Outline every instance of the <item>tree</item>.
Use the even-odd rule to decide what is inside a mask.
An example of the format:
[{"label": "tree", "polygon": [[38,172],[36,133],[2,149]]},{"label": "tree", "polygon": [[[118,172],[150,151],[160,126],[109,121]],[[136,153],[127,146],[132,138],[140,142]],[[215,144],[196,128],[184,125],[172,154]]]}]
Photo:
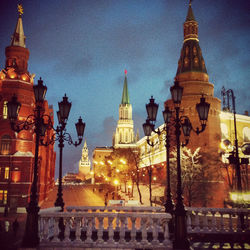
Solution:
[{"label": "tree", "polygon": [[[130,148],[128,148],[128,161],[133,167],[134,165],[134,170],[131,172],[132,176],[132,189],[133,191],[134,182],[136,183],[137,189],[139,196],[139,200],[141,204],[143,204],[142,199],[142,197],[140,189],[140,174],[139,165],[141,161],[141,156],[140,149],[138,148],[134,149]],[[133,196],[133,192],[132,190],[132,194]]]},{"label": "tree", "polygon": [[[201,153],[198,147],[193,153],[192,150],[186,147],[183,147],[181,153],[181,158],[182,180],[182,186],[183,192],[185,199],[189,207],[195,204],[199,204],[203,206],[207,206],[207,203],[212,193],[214,187],[214,183],[221,175],[219,166],[212,161],[217,162],[218,157],[212,156],[208,153]],[[173,187],[172,190],[176,191],[176,180],[177,176],[176,161],[176,150],[173,150],[171,153],[172,158],[170,159],[171,175],[171,183]]]}]

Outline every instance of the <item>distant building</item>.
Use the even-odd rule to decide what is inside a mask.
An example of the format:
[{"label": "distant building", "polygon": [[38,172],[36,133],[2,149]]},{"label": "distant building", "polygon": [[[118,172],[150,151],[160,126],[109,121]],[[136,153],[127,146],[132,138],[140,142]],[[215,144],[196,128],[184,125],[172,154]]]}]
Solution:
[{"label": "distant building", "polygon": [[98,172],[98,166],[103,165],[105,161],[105,157],[109,156],[113,151],[114,149],[121,148],[136,148],[136,143],[139,139],[139,131],[135,136],[134,129],[134,125],[132,117],[132,107],[129,96],[127,78],[127,70],[125,70],[125,76],[124,80],[122,96],[121,103],[119,106],[119,121],[118,119],[116,130],[113,135],[113,147],[95,147],[93,154],[93,169],[96,179],[101,173]]},{"label": "distant building", "polygon": [[[194,16],[191,4],[189,4],[187,16],[183,26],[184,30],[184,39],[178,64],[177,72],[175,78],[183,88],[183,95],[181,105],[181,116],[188,116],[194,129],[201,126],[196,109],[196,104],[199,103],[202,95],[206,98],[206,102],[210,103],[210,107],[207,125],[205,130],[202,134],[191,133],[189,143],[187,147],[193,149],[200,147],[202,152],[209,153],[213,158],[213,153],[222,153],[222,161],[229,163],[227,158],[230,155],[225,151],[230,151],[229,147],[227,150],[221,148],[222,143],[226,140],[231,144],[231,151],[235,139],[234,132],[233,113],[228,110],[221,111],[221,99],[214,97],[214,84],[210,83],[201,49],[199,45],[198,34],[198,24]],[[166,168],[166,152],[164,134],[159,137],[156,133],[152,133],[150,139],[155,145],[153,148],[148,145],[146,137],[141,138],[137,143],[141,153],[141,168],[151,165],[151,166]],[[249,158],[249,155],[242,154],[244,150],[249,152],[250,148],[250,117],[246,111],[245,115],[236,114],[238,140],[240,148],[240,157],[244,157]],[[216,195],[211,194],[210,206],[223,206],[223,202],[226,198],[228,194],[229,188],[227,181],[227,173],[223,172],[225,178],[213,184],[217,186],[217,191]],[[249,165],[244,163],[241,167],[242,171],[243,187],[245,191],[249,189]],[[174,109],[172,99],[166,101],[164,105]],[[165,125],[163,123],[159,128],[162,131]],[[184,141],[183,136],[181,141]]]},{"label": "distant building", "polygon": [[79,162],[79,171],[78,176],[83,180],[90,179],[91,177],[91,165],[88,154],[88,149],[87,144],[85,139],[84,145],[82,151],[82,156]]},{"label": "distant building", "polygon": [[[210,83],[205,63],[199,43],[198,34],[198,23],[195,19],[190,2],[186,19],[183,25],[184,33],[184,38],[175,78],[183,88],[183,95],[181,105],[181,115],[189,117],[194,129],[201,126],[196,109],[196,104],[199,103],[202,95],[206,97],[206,102],[210,103],[210,107],[207,125],[205,131],[198,135],[191,133],[190,139],[188,147],[194,150],[200,147],[202,152],[213,155],[213,153],[222,155],[221,161],[228,164],[229,151],[233,149],[234,141],[235,140],[233,114],[230,110],[225,109],[221,110],[221,100],[214,96],[214,84]],[[147,137],[143,137],[139,140],[133,138],[133,131],[132,108],[129,100],[127,86],[127,78],[125,74],[124,85],[122,99],[119,109],[119,119],[115,133],[113,137],[113,148],[126,147],[139,147],[141,156],[140,168],[146,172],[144,168],[148,166],[152,166],[159,171],[160,175],[163,179],[166,167],[166,160],[165,135],[161,133],[160,138],[155,132],[150,136],[150,140],[156,145],[152,147],[147,144]],[[237,131],[240,157],[249,159],[250,151],[250,118],[247,111],[244,115],[236,114]],[[214,183],[216,187],[216,195],[211,194],[210,206],[223,206],[223,201],[227,198],[229,189],[226,172],[222,171],[224,175],[224,179]],[[105,158],[113,151],[112,147],[103,148],[99,147],[94,150],[93,158],[95,163],[96,174],[98,171],[98,165],[104,164]],[[249,164],[243,162],[241,166],[243,191],[249,190],[250,175]],[[173,100],[166,100],[164,105],[174,109]],[[226,149],[220,146],[227,141],[229,147]],[[160,131],[164,129],[165,123],[159,126]],[[181,140],[185,140],[182,136]]]},{"label": "distant building", "polygon": [[[23,121],[31,114],[33,114],[35,105],[35,101],[33,89],[34,80],[34,74],[28,73],[28,67],[29,51],[26,47],[21,14],[20,14],[17,21],[17,24],[12,37],[10,46],[5,48],[6,62],[5,67],[0,72],[0,212],[3,212],[4,208],[8,208],[14,211],[23,211],[28,204],[33,176],[33,170],[35,147],[35,135],[33,130],[23,130],[17,133],[12,130],[8,118],[7,102],[11,100],[12,96],[15,94],[18,100],[22,105],[19,113],[18,122]],[[43,201],[48,195],[54,184],[55,162],[56,157],[53,144],[46,147],[41,146],[39,150],[38,183],[38,198],[39,202]],[[45,100],[44,104],[45,114],[49,115],[53,122],[53,109]]]},{"label": "distant building", "polygon": [[130,102],[128,89],[127,78],[127,72],[125,69],[125,76],[123,88],[122,98],[121,103],[119,106],[119,119],[117,123],[117,127],[115,132],[113,136],[113,147],[116,148],[121,148],[136,147],[136,140],[137,142],[139,135],[135,136],[134,133],[134,128],[132,116],[132,106]]}]

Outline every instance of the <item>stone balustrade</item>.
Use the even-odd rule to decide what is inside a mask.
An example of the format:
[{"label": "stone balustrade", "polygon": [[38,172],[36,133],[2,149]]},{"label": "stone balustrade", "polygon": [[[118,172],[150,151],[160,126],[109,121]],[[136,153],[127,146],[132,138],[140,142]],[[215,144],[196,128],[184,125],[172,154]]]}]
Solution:
[{"label": "stone balustrade", "polygon": [[[172,243],[169,237],[168,224],[172,215],[164,213],[164,208],[158,207],[111,207],[107,206],[103,207],[92,207],[88,206],[84,207],[66,207],[65,212],[59,212],[60,208],[53,208],[45,210],[41,210],[39,214],[39,225],[40,249],[46,248],[55,249],[61,248],[70,249],[76,248],[117,249],[134,249],[138,248],[143,249],[172,249]],[[212,238],[215,235],[235,235],[243,235],[244,238],[250,236],[250,225],[249,221],[250,213],[249,209],[206,208],[201,208],[187,207],[187,231],[189,236],[194,240],[195,236],[210,235]],[[61,231],[61,223],[64,227]]]},{"label": "stone balustrade", "polygon": [[187,229],[188,233],[206,233],[204,234],[213,233],[219,234],[234,233],[248,233],[250,237],[250,225],[249,221],[250,217],[250,209],[241,209],[233,208],[235,209],[223,208],[201,208],[187,207]]},{"label": "stone balustrade", "polygon": [[[172,243],[169,239],[168,223],[171,218],[170,214],[158,212],[159,208],[149,207],[139,207],[135,208],[123,207],[67,207],[65,212],[53,212],[41,213],[39,217],[39,225],[40,249],[48,247],[57,248],[57,247],[70,249],[75,248],[120,248],[118,249],[128,248],[132,249],[139,248],[147,248],[158,249],[156,248],[172,249]],[[64,221],[64,230],[60,231],[60,220]]]}]

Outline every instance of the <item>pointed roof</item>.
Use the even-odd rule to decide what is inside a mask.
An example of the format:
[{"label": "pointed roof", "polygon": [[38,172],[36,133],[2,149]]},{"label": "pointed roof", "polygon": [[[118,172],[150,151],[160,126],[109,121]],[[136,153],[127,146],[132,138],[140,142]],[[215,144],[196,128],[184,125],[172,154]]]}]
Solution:
[{"label": "pointed roof", "polygon": [[195,72],[206,73],[207,75],[207,72],[201,49],[199,45],[198,32],[198,22],[195,20],[190,0],[187,16],[183,26],[184,28],[184,39],[180,57],[178,63],[178,67],[176,75],[178,75],[182,73],[191,72]]},{"label": "pointed roof", "polygon": [[122,99],[121,104],[130,104],[128,91],[127,80],[127,70],[125,70],[125,76],[123,90]]},{"label": "pointed roof", "polygon": [[17,22],[16,27],[11,39],[11,46],[15,46],[26,47],[25,44],[25,37],[23,28],[22,19],[23,9],[21,5],[18,5],[18,9],[19,15]]},{"label": "pointed roof", "polygon": [[85,138],[84,147],[82,148],[87,148],[87,145],[86,140]]},{"label": "pointed roof", "polygon": [[187,12],[186,22],[189,21],[196,21],[194,16],[191,4],[191,0],[189,3],[188,14]]}]

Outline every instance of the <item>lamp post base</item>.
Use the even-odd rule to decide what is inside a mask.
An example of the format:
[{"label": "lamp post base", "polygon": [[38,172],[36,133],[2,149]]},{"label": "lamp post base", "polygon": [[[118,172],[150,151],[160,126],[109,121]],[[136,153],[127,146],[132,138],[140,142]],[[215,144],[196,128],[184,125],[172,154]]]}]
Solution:
[{"label": "lamp post base", "polygon": [[28,247],[32,248],[37,246],[38,245],[40,240],[38,234],[38,213],[40,209],[38,206],[34,206],[36,207],[28,207],[26,208],[27,212],[27,216],[26,223],[25,231],[22,243],[22,247]]},{"label": "lamp post base", "polygon": [[176,249],[190,249],[190,245],[189,241],[187,237],[187,233],[186,216],[186,211],[183,207],[183,209],[177,208],[175,211],[175,237],[173,243],[173,248]]}]

